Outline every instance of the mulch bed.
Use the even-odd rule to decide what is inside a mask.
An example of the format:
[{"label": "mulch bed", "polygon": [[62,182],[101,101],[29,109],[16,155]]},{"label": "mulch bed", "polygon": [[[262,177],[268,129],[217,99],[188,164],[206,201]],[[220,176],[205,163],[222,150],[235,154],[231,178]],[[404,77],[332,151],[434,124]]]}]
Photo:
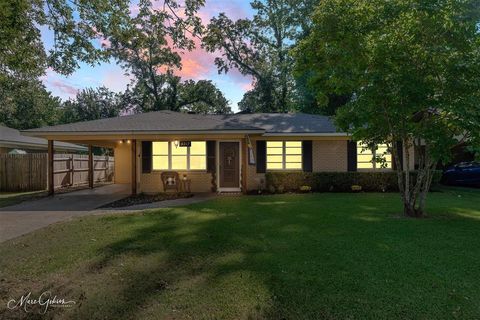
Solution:
[{"label": "mulch bed", "polygon": [[156,194],[139,194],[134,196],[130,196],[113,202],[106,205],[102,206],[102,208],[115,208],[143,204],[168,200],[180,199],[185,198],[189,198],[194,195],[191,193],[160,193]]}]

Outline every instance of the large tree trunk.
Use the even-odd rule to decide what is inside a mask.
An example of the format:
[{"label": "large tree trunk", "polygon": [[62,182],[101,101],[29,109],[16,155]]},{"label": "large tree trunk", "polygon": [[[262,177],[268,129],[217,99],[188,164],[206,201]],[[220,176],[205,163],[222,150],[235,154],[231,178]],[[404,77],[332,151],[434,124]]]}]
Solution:
[{"label": "large tree trunk", "polygon": [[[430,189],[436,164],[429,156],[427,146],[425,153],[419,152],[420,148],[419,143],[414,140],[412,145],[405,141],[403,144],[405,147],[405,169],[403,173],[399,165],[400,163],[398,154],[394,154],[395,160],[397,164],[397,171],[399,179],[399,189],[402,195],[403,207],[404,215],[408,217],[413,217],[417,218],[425,216],[425,206],[428,193]],[[411,156],[409,148],[414,145],[414,149],[417,153],[418,160],[418,169],[415,181],[411,181],[410,155]],[[400,179],[404,177],[406,179]]]}]

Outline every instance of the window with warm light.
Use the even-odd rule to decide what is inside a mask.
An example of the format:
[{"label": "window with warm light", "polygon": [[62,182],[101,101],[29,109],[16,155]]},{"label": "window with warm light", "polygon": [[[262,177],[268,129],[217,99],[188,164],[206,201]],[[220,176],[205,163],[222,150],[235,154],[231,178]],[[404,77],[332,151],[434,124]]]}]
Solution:
[{"label": "window with warm light", "polygon": [[[373,170],[386,169],[392,169],[392,157],[387,145],[385,144],[379,144],[373,149],[368,148],[365,144],[360,141],[357,144],[357,169]],[[384,160],[381,162],[376,162],[375,159],[377,158],[381,158]]]},{"label": "window with warm light", "polygon": [[267,170],[302,170],[302,141],[267,141],[266,145],[267,147]]},{"label": "window with warm light", "polygon": [[153,170],[206,170],[206,141],[192,141],[190,147],[181,147],[172,142],[162,141],[156,141],[152,143]]},{"label": "window with warm light", "polygon": [[152,158],[153,156],[152,166],[154,170],[168,170],[169,168],[169,142],[153,142],[152,145]]},{"label": "window with warm light", "polygon": [[206,142],[202,141],[192,141],[191,146],[189,149],[189,166],[190,170],[206,170]]}]

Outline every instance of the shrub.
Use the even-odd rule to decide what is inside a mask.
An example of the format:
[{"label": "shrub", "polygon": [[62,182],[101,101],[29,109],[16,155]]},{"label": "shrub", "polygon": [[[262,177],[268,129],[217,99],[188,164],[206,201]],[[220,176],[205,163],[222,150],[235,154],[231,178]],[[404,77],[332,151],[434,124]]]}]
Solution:
[{"label": "shrub", "polygon": [[[270,172],[266,173],[266,181],[267,189],[278,192],[298,191],[303,186],[311,186],[311,190],[317,192],[352,192],[352,185],[360,186],[362,191],[371,192],[394,192],[398,191],[397,171],[390,171],[388,172],[317,172],[313,173],[303,172]],[[441,171],[435,171],[432,186],[438,185],[441,175]],[[415,181],[417,172],[411,172],[411,180]]]},{"label": "shrub", "polygon": [[351,190],[355,192],[357,191],[361,191],[362,189],[363,188],[359,185],[352,185],[351,188]]},{"label": "shrub", "polygon": [[303,185],[298,189],[302,192],[309,192],[313,189],[309,186],[307,185]]}]

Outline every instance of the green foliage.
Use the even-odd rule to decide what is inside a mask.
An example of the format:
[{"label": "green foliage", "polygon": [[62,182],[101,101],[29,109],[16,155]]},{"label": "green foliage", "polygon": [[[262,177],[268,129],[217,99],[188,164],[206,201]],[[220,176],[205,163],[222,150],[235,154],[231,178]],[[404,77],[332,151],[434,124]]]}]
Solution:
[{"label": "green foliage", "polygon": [[61,123],[68,123],[82,121],[86,121],[119,116],[124,109],[124,106],[122,102],[121,95],[110,91],[105,87],[100,87],[95,89],[89,88],[79,91],[74,99],[70,99],[63,104],[62,113],[60,120]]},{"label": "green foliage", "polygon": [[60,99],[51,95],[40,81],[27,79],[19,79],[7,76],[0,75],[0,122],[9,127],[21,130],[56,124],[59,116]]},{"label": "green foliage", "polygon": [[[112,36],[108,50],[120,63],[126,73],[132,76],[132,82],[125,94],[124,98],[133,110],[143,112],[160,110],[189,111],[204,113],[230,113],[229,103],[218,89],[211,81],[203,80],[196,82],[192,80],[181,82],[180,77],[174,75],[175,71],[182,68],[180,50],[192,50],[195,46],[194,39],[200,36],[203,28],[200,19],[196,13],[205,1],[198,0],[185,2],[185,6],[181,7],[177,1],[168,0],[164,2],[163,10],[158,8],[152,11],[150,2],[140,2],[138,14],[132,18],[125,30],[121,30]],[[178,15],[181,10],[182,16]]]},{"label": "green foliage", "polygon": [[200,80],[196,82],[192,80],[188,80],[180,84],[178,89],[179,97],[175,108],[179,111],[185,111],[206,114],[210,113],[217,114],[227,114],[232,112],[228,101],[220,90],[209,80]]},{"label": "green foliage", "polygon": [[11,76],[15,74],[30,77],[37,77],[43,74],[47,63],[47,56],[42,43],[39,30],[35,23],[36,14],[31,9],[33,4],[28,0],[9,0],[0,2],[0,73]]},{"label": "green foliage", "polygon": [[[295,192],[301,190],[302,186],[310,186],[312,191],[319,192],[351,192],[354,185],[360,185],[363,191],[372,192],[398,192],[397,174],[393,171],[387,172],[317,172],[313,173],[301,172],[270,172],[266,173],[266,183],[267,189],[281,193],[285,191]],[[440,180],[442,171],[435,171],[432,184],[437,185]],[[413,170],[410,174],[413,181],[418,173]]]},{"label": "green foliage", "polygon": [[[77,1],[61,0],[5,0],[0,5],[0,68],[9,74],[18,73],[39,76],[48,67],[59,73],[67,75],[72,73],[79,66],[78,62],[84,62],[92,65],[101,60],[105,61],[108,57],[107,52],[96,44],[99,39],[106,38],[112,35],[129,21],[129,9],[130,1],[126,0],[111,1],[107,0],[81,0]],[[54,33],[54,41],[53,46],[47,53],[42,44],[40,36],[40,28],[48,28]]]},{"label": "green foliage", "polygon": [[[294,51],[297,59],[296,70],[300,73],[311,72],[309,83],[318,100],[327,102],[329,93],[340,95],[353,93],[353,97],[345,106],[338,108],[336,122],[340,128],[353,134],[353,138],[370,143],[388,143],[394,151],[397,141],[402,141],[407,150],[425,147],[426,153],[416,152],[420,160],[420,173],[414,186],[410,189],[409,176],[400,174],[399,186],[408,212],[418,215],[422,214],[432,170],[438,162],[448,163],[453,146],[466,141],[473,146],[480,145],[480,108],[478,103],[480,96],[480,35],[478,28],[480,13],[477,1],[430,0],[426,1],[406,0],[382,1],[325,0],[319,4],[314,14],[312,31]],[[412,169],[406,160],[407,171]],[[398,167],[399,158],[394,157]],[[412,155],[406,152],[407,160]]]},{"label": "green foliage", "polygon": [[139,112],[143,112],[165,110],[217,114],[222,114],[231,113],[231,109],[228,101],[220,90],[209,80],[200,80],[196,82],[193,80],[188,80],[182,83],[180,78],[170,73],[165,74],[156,74],[152,75],[157,79],[159,86],[153,87],[149,87],[145,82],[141,81],[136,82],[133,87],[127,89],[123,97],[129,109]]},{"label": "green foliage", "polygon": [[223,13],[211,19],[203,39],[203,46],[210,52],[221,52],[222,56],[215,59],[219,72],[227,72],[232,68],[238,69],[243,75],[251,76],[254,81],[254,88],[246,93],[243,99],[239,104],[240,110],[254,112],[285,112],[295,109],[294,102],[295,89],[292,74],[293,61],[289,51],[309,28],[309,15],[316,1],[298,1],[276,0],[260,1],[256,0],[250,3],[255,13],[252,19],[240,19],[234,22]]}]

